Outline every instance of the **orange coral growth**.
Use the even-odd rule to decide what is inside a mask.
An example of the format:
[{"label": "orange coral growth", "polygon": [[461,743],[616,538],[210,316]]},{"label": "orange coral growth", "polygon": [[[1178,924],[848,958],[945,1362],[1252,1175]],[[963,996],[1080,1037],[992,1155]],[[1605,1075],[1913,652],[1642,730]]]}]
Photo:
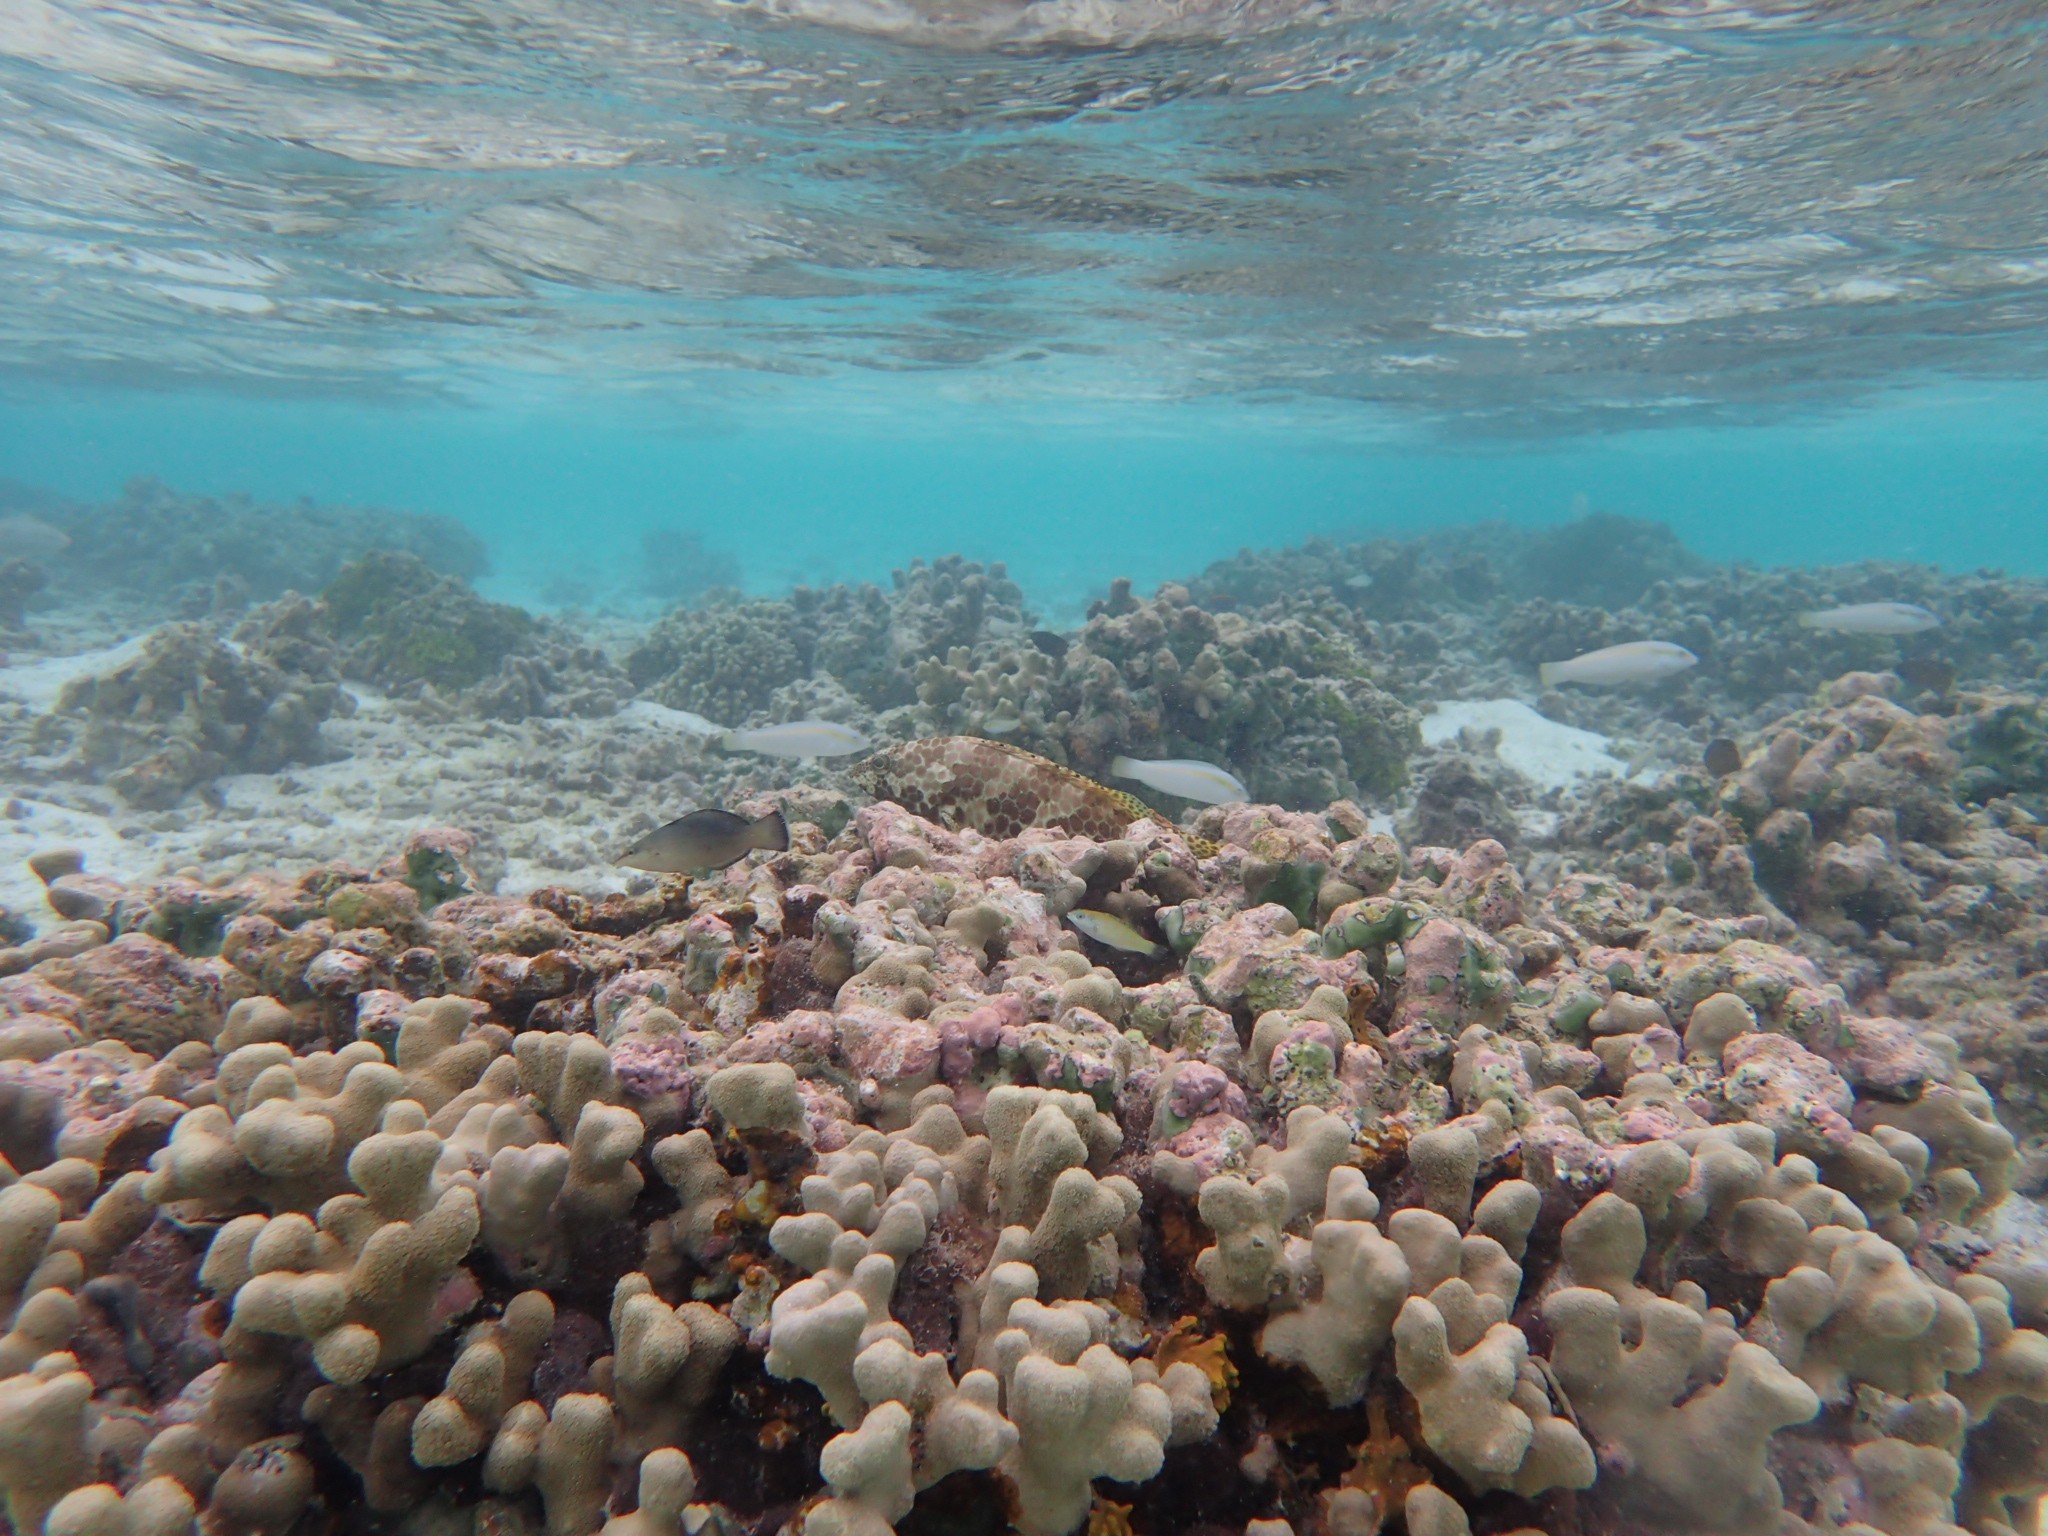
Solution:
[{"label": "orange coral growth", "polygon": [[1160,1338],[1154,1352],[1155,1361],[1162,1372],[1179,1362],[1186,1361],[1197,1366],[1210,1383],[1213,1401],[1219,1414],[1228,1408],[1232,1391],[1238,1383],[1238,1374],[1228,1355],[1227,1340],[1221,1335],[1201,1335],[1196,1317],[1184,1316],[1176,1321]]},{"label": "orange coral growth", "polygon": [[1375,1397],[1368,1402],[1369,1437],[1354,1449],[1355,1465],[1340,1478],[1339,1487],[1360,1489],[1371,1496],[1382,1520],[1404,1506],[1409,1490],[1430,1480],[1426,1472],[1411,1458],[1408,1440],[1392,1431],[1385,1400]]},{"label": "orange coral growth", "polygon": [[1362,1169],[1371,1178],[1391,1171],[1406,1158],[1407,1148],[1411,1133],[1410,1127],[1397,1121],[1366,1126],[1357,1137]]}]

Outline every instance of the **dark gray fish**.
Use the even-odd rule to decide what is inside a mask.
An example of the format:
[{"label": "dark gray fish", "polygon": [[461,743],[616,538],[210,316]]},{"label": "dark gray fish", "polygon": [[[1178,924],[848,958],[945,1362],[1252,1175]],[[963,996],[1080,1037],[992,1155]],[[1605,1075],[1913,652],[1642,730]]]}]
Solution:
[{"label": "dark gray fish", "polygon": [[625,867],[663,874],[704,873],[723,869],[754,850],[783,851],[789,847],[788,824],[779,809],[753,821],[723,809],[699,809],[654,830],[636,842],[616,860]]},{"label": "dark gray fish", "polygon": [[1057,633],[1045,630],[1038,630],[1030,633],[1029,638],[1031,642],[1037,649],[1056,660],[1064,657],[1069,649],[1069,641]]},{"label": "dark gray fish", "polygon": [[1737,743],[1729,738],[1721,737],[1715,739],[1708,744],[1703,755],[1704,765],[1708,772],[1717,777],[1725,777],[1739,770],[1743,764],[1743,756]]}]

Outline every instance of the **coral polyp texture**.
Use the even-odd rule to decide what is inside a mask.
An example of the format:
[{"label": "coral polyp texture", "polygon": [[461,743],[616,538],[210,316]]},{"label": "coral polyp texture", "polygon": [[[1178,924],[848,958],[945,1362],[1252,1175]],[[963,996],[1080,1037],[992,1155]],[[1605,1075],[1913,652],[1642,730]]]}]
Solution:
[{"label": "coral polyp texture", "polygon": [[[954,830],[883,799],[823,825],[790,799],[790,849],[631,894],[482,892],[465,832],[421,832],[379,867],[123,883],[55,853],[34,863],[63,925],[10,952],[0,1004],[0,1493],[16,1536],[281,1536],[344,1531],[880,1536],[888,1531],[1626,1536],[2015,1536],[2048,1486],[2048,1247],[2026,1197],[2027,1059],[1996,1022],[2021,1008],[2025,923],[1998,902],[2048,879],[2037,825],[1970,778],[1957,739],[2000,727],[1916,713],[1855,677],[1753,741],[1743,768],[1719,782],[1616,789],[1582,813],[1656,841],[1597,864],[1518,864],[1498,841],[1403,846],[1355,805],[1211,807],[1184,828],[1117,796],[1118,824]],[[1175,597],[1109,604],[1087,642],[1200,646],[1173,687],[1192,687],[1234,630]],[[1091,948],[1064,918],[1106,910],[1156,940],[1149,953]]]}]

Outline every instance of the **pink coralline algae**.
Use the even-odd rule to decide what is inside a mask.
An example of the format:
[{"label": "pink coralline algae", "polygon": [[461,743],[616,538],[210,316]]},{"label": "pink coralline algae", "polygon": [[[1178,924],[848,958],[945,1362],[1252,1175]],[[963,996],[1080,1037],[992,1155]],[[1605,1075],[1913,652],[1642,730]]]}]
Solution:
[{"label": "pink coralline algae", "polygon": [[1722,1096],[1743,1119],[1772,1128],[1781,1147],[1811,1155],[1849,1147],[1855,1137],[1847,1113],[1854,1103],[1849,1087],[1826,1062],[1784,1036],[1750,1033],[1730,1042],[1723,1054]]},{"label": "pink coralline algae", "polygon": [[[1881,802],[1958,866],[1990,817],[1945,790],[1959,759],[1909,712],[1851,690],[1736,775],[1715,833],[1675,823],[1663,872],[1525,871],[1499,841],[1404,849],[1345,801],[1318,815],[1241,805],[1202,813],[1195,841],[1158,819],[1106,839],[951,832],[884,803],[707,879],[618,896],[480,891],[460,834],[423,834],[380,870],[331,867],[224,887],[53,874],[53,898],[98,928],[0,981],[0,1491],[16,1532],[297,1536],[357,1529],[873,1536],[893,1529],[1362,1536],[1377,1532],[1655,1536],[2021,1531],[2048,1482],[2048,1254],[2016,1193],[2022,1150],[1977,1071],[2018,1072],[1979,1004],[1953,1009],[1903,968],[1873,970],[1891,937],[1935,967],[1932,925],[1958,923],[1955,883],[1866,812]],[[1108,910],[1159,942],[1157,956],[1093,948],[1063,917]],[[2009,883],[2041,860],[2031,840],[1977,872]],[[1817,851],[1794,870],[1801,835],[1766,833],[1780,812],[1807,817]],[[1787,909],[1837,925],[1809,944]],[[1712,845],[1712,881],[1685,861]]]}]

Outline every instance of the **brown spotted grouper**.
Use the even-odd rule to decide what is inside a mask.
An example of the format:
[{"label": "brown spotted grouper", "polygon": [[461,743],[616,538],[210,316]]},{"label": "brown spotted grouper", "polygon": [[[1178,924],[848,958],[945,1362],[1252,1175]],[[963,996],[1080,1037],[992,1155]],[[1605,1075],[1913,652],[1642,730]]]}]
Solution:
[{"label": "brown spotted grouper", "polygon": [[[954,829],[970,829],[995,838],[1011,838],[1032,827],[1062,826],[1071,834],[1099,841],[1121,838],[1132,821],[1148,817],[1170,826],[1170,819],[1130,794],[1104,786],[1068,768],[1000,741],[964,736],[945,736],[918,740],[884,750],[853,766],[852,779],[876,798],[893,801],[914,814]],[[1197,854],[1213,850],[1204,842]]]}]

